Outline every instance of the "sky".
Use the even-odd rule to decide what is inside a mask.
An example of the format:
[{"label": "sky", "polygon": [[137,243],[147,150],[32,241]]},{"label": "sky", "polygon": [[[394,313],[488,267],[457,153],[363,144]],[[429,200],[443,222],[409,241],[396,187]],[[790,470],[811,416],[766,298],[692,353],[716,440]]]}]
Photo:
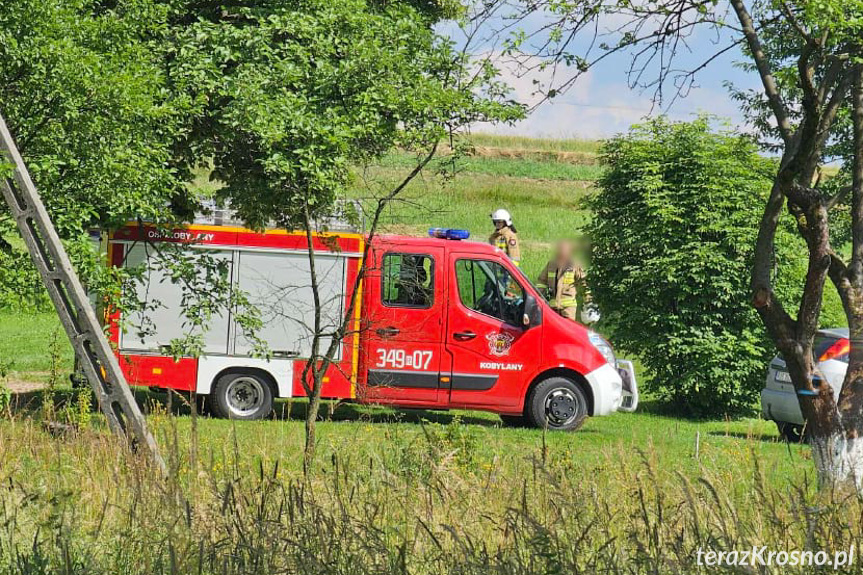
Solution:
[{"label": "sky", "polygon": [[[730,81],[740,88],[760,88],[760,83],[756,74],[741,70],[733,64],[744,59],[740,51],[735,49],[718,58],[695,76],[695,85],[686,95],[667,107],[653,106],[652,93],[629,87],[626,73],[630,63],[630,55],[616,55],[596,66],[580,77],[568,91],[542,104],[526,119],[513,126],[478,124],[473,127],[473,131],[547,138],[602,138],[626,131],[630,125],[663,112],[673,119],[692,119],[700,113],[708,113],[729,121],[732,126],[744,128],[742,116],[724,83]],[[524,76],[517,74],[515,64],[496,58],[503,78],[513,89],[511,96],[522,103],[535,104],[539,98],[535,93],[534,79],[547,80],[548,72]],[[689,67],[699,64],[729,42],[728,38],[718,37],[715,31],[704,28],[689,38],[689,52],[681,56],[680,64]],[[471,51],[478,55],[497,54],[495,45],[480,45]],[[450,27],[441,31],[459,42],[462,37],[458,29]],[[576,39],[576,51],[585,49],[588,38]],[[525,29],[533,23],[527,22]]]}]

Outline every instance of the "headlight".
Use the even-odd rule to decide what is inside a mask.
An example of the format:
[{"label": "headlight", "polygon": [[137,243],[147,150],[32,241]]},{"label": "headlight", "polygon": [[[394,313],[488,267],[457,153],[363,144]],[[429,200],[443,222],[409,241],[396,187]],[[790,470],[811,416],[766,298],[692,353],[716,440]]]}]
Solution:
[{"label": "headlight", "polygon": [[589,332],[589,341],[604,357],[609,364],[614,365],[616,364],[616,358],[612,346],[601,336],[597,333],[593,332]]}]

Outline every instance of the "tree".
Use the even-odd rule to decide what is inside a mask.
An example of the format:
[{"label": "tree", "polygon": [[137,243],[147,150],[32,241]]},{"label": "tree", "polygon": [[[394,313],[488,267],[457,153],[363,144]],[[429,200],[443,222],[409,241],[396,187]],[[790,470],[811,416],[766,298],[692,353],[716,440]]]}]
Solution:
[{"label": "tree", "polygon": [[212,161],[213,176],[223,184],[216,193],[215,201],[228,206],[253,227],[261,228],[271,223],[288,229],[304,231],[309,239],[310,286],[316,311],[310,328],[311,350],[301,380],[310,401],[306,419],[305,465],[307,470],[315,451],[315,429],[324,377],[342,341],[349,335],[348,323],[358,302],[352,299],[340,321],[324,322],[312,235],[331,214],[338,199],[345,198],[352,167],[366,165],[396,147],[416,151],[417,163],[400,182],[382,190],[370,203],[370,239],[375,235],[381,212],[434,157],[439,140],[474,121],[505,120],[521,117],[522,108],[504,100],[505,89],[494,80],[496,72],[490,65],[476,65],[433,30],[440,18],[458,16],[459,3],[304,0],[293,2],[260,1],[240,2],[209,11],[198,3],[180,3],[172,15],[174,43],[168,69],[172,87],[190,100],[203,102],[187,138],[177,149],[189,168]]},{"label": "tree", "polygon": [[[677,411],[694,415],[723,415],[750,412],[763,384],[764,367],[774,352],[756,312],[749,304],[749,274],[761,210],[754,198],[766,199],[772,162],[760,157],[752,140],[737,134],[713,131],[707,117],[690,123],[671,123],[662,117],[606,142],[602,159],[607,168],[599,183],[599,191],[588,200],[594,216],[588,230],[594,250],[590,272],[591,293],[615,335],[615,344],[638,355],[651,375],[650,389],[674,404]],[[795,239],[789,217],[778,231],[776,260],[785,271],[800,263],[801,242]],[[787,273],[783,276],[785,292],[790,292]]]},{"label": "tree", "polygon": [[[178,219],[177,206],[189,206],[191,173],[178,160],[175,149],[187,130],[185,117],[201,104],[171,91],[164,66],[168,52],[168,5],[154,0],[121,0],[115,3],[98,0],[23,0],[5,8],[0,15],[0,105],[36,185],[41,191],[55,225],[82,277],[96,293],[121,294],[119,287],[130,278],[106,271],[101,260],[93,255],[88,232],[92,228],[110,229],[136,219],[166,221]],[[26,252],[15,238],[14,226],[5,208],[0,208],[0,278],[4,279],[0,304],[20,306],[25,300],[48,301],[37,289],[39,280]]]},{"label": "tree", "polygon": [[[548,98],[571,85],[583,73],[617,53],[630,53],[629,83],[653,90],[660,104],[685,94],[697,75],[720,54],[742,47],[743,54],[762,82],[761,93],[748,95],[744,107],[769,120],[756,125],[767,139],[772,137],[780,157],[755,240],[751,281],[752,301],[773,341],[785,357],[807,424],[815,461],[823,485],[850,484],[863,491],[863,247],[863,64],[860,41],[863,22],[863,4],[858,0],[779,0],[730,0],[729,4],[708,0],[659,0],[647,2],[564,1],[512,2],[505,0],[485,4],[476,18],[489,22],[507,10],[506,26],[492,31],[497,34],[542,11],[542,24],[512,36],[507,47],[529,68],[552,66],[553,78],[566,78],[543,88]],[[829,278],[841,299],[851,332],[850,365],[837,402],[829,386],[819,385],[812,349],[821,311],[824,287]],[[786,209],[795,219],[799,236],[807,243],[808,261],[800,302],[792,313],[782,302],[772,281],[773,257],[781,215]],[[830,211],[850,197],[851,239],[847,257],[832,243]],[[838,157],[850,183],[836,191],[818,174],[833,152],[831,142],[846,137],[845,153]],[[685,57],[688,38],[704,27],[716,30],[717,50],[694,63]],[[613,24],[602,22],[612,16]]]},{"label": "tree", "polygon": [[[0,15],[0,99],[6,119],[39,189],[49,191],[44,199],[63,238],[85,238],[88,227],[117,225],[131,217],[153,217],[164,213],[173,196],[184,193],[184,178],[174,170],[171,162],[174,136],[182,123],[182,109],[174,106],[167,92],[161,54],[150,41],[160,34],[167,14],[164,8],[151,1],[130,0],[116,3],[113,9],[106,8],[109,3],[93,0],[22,0],[6,6]],[[0,243],[0,249],[12,250],[11,245]]]}]

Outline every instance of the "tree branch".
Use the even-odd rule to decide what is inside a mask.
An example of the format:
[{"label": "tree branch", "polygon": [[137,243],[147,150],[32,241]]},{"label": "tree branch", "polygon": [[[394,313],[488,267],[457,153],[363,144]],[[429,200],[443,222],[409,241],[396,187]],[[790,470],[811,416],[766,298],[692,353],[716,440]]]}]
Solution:
[{"label": "tree branch", "polygon": [[774,243],[776,231],[785,201],[785,196],[777,181],[772,187],[759,228],[756,244],[752,272],[752,280],[753,304],[763,318],[767,327],[775,341],[788,337],[793,328],[794,322],[773,293],[771,276],[773,267]]},{"label": "tree branch", "polygon": [[777,121],[777,125],[784,142],[788,145],[792,143],[792,128],[786,107],[783,101],[770,67],[769,61],[763,49],[752,19],[742,0],[731,0],[731,4],[736,13],[754,60],[772,111]]},{"label": "tree branch", "polygon": [[850,270],[852,282],[858,288],[863,280],[863,65],[857,63],[852,70],[853,81],[851,109],[853,132],[852,195],[852,207],[851,211],[852,221],[852,253]]}]

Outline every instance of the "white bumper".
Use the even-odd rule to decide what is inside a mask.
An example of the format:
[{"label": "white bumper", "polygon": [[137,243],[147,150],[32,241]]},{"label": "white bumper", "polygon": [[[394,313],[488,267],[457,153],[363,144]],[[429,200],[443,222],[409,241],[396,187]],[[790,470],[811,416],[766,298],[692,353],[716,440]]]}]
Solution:
[{"label": "white bumper", "polygon": [[620,407],[622,399],[622,380],[617,368],[607,363],[585,375],[593,396],[593,416],[599,416],[611,414]]}]

